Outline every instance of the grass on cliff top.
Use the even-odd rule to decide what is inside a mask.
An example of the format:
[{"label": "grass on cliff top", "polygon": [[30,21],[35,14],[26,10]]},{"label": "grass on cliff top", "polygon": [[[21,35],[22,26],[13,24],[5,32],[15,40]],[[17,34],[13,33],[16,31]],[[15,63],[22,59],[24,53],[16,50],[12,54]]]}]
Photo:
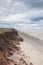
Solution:
[{"label": "grass on cliff top", "polygon": [[12,28],[0,28],[0,34],[3,34],[4,32],[8,32],[12,30]]}]

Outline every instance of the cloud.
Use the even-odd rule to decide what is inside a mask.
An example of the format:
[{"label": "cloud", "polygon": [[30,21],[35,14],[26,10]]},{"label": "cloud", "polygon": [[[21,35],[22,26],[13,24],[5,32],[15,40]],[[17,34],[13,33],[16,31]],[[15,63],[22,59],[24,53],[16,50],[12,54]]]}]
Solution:
[{"label": "cloud", "polygon": [[43,10],[43,0],[8,0],[10,1],[6,0],[0,0],[0,18],[4,17],[5,15],[5,17],[10,15],[13,14],[17,14],[23,12],[27,10],[30,10],[32,8],[37,8],[38,9],[42,8]]},{"label": "cloud", "polygon": [[0,18],[8,16],[12,14],[17,14],[27,10],[27,7],[23,2],[15,0],[8,0],[10,1],[6,0],[0,0]]},{"label": "cloud", "polygon": [[[24,21],[24,22],[28,22],[31,21],[31,22],[36,20],[36,21],[39,19],[41,20],[43,16],[43,10],[39,10],[39,9],[31,9],[24,12],[18,13],[17,14],[11,14],[9,16],[0,19],[1,21],[9,21],[10,22],[10,21],[14,21],[17,22],[17,21]],[[37,20],[36,19],[37,19]]]},{"label": "cloud", "polygon": [[37,8],[41,9],[42,8],[43,10],[43,0],[21,0],[24,1],[25,4],[29,6],[29,5],[33,8]]},{"label": "cloud", "polygon": [[38,21],[43,20],[43,16],[38,17],[32,18],[32,21]]},{"label": "cloud", "polygon": [[[9,1],[8,0],[0,0],[0,22],[1,24],[0,25],[3,27],[4,25],[2,26],[2,22],[4,24],[4,23],[7,23],[7,25],[5,24],[5,28],[6,26],[10,26],[11,27],[16,25],[14,23],[18,23],[18,25],[17,26],[20,26],[23,27],[24,26],[25,27],[27,26],[27,28],[31,28],[31,29],[40,29],[43,28],[43,0],[9,0]],[[10,25],[10,24],[12,24]],[[23,25],[23,26],[22,25]],[[28,26],[27,25],[28,25]]]}]

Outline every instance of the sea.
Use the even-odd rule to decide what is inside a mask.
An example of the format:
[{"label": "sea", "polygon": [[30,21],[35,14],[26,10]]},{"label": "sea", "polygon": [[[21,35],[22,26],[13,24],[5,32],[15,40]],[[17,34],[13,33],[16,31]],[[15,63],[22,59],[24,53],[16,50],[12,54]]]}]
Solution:
[{"label": "sea", "polygon": [[8,23],[1,22],[3,23],[1,23],[0,21],[0,28],[17,28],[15,29],[20,30],[33,31],[41,31],[39,32],[43,31],[43,25],[35,24],[37,23],[32,23],[20,22]]}]

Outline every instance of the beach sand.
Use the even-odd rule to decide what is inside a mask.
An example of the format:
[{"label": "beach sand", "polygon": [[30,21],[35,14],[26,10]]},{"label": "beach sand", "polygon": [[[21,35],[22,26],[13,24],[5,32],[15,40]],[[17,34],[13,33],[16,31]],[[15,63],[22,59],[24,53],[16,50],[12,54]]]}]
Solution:
[{"label": "beach sand", "polygon": [[[33,34],[35,33],[31,34],[32,32],[31,33],[27,33],[26,31],[22,32],[23,33],[19,32],[19,34],[23,37],[24,41],[25,42],[21,43],[21,47],[25,54],[26,55],[28,56],[26,57],[30,57],[29,61],[33,63],[35,65],[43,65],[43,39],[42,41],[43,38],[41,38],[42,34],[37,35],[39,34],[38,33],[36,34],[37,33]],[[40,38],[39,39],[39,37],[40,37]]]}]

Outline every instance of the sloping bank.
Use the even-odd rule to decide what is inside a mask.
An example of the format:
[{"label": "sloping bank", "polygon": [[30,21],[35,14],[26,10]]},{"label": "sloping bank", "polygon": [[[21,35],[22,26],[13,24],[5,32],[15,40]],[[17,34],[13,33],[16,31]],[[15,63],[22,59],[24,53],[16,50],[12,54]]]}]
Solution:
[{"label": "sloping bank", "polygon": [[23,42],[23,38],[21,38],[18,34],[18,32],[14,29],[6,29],[8,28],[4,29],[1,28],[0,31],[0,65],[33,65],[31,61],[30,63],[28,59],[30,58],[27,59],[27,58],[23,52],[20,46],[20,43]]}]

